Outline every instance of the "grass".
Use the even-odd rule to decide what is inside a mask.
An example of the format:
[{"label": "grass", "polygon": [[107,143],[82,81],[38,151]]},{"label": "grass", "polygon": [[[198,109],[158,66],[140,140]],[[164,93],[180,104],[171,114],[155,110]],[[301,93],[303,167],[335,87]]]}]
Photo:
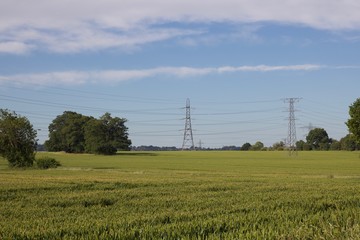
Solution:
[{"label": "grass", "polygon": [[196,239],[360,239],[360,160],[358,152],[301,152],[295,157],[289,157],[286,152],[132,152],[109,156],[82,155],[59,153],[38,153],[38,157],[53,157],[63,165],[57,169],[41,170],[36,169],[22,170],[8,169],[6,160],[0,159],[0,239]]}]

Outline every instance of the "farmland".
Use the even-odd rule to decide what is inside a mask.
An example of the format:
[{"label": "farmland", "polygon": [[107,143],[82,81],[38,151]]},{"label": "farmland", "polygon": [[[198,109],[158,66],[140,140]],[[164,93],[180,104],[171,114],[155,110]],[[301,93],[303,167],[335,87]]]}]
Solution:
[{"label": "farmland", "polygon": [[114,156],[101,156],[81,154],[49,153],[38,153],[38,156],[51,156],[61,162],[62,166],[56,169],[44,170],[33,169],[21,170],[8,169],[6,160],[0,158],[0,239],[196,239],[360,239],[360,163],[359,152],[301,152],[295,157],[289,157],[286,152],[200,152],[122,152]]}]

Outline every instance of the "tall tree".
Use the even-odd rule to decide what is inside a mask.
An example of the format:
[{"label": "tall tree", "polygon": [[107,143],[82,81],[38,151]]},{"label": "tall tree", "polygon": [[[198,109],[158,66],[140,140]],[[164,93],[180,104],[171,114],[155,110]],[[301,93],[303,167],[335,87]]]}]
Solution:
[{"label": "tall tree", "polygon": [[85,143],[85,151],[89,153],[103,154],[107,155],[111,155],[116,153],[117,149],[113,146],[107,141],[107,133],[108,131],[102,121],[97,119],[90,119],[92,120],[88,121],[84,129]]},{"label": "tall tree", "polygon": [[282,141],[278,142],[277,142],[272,145],[272,149],[274,150],[283,151],[285,147],[285,143]]},{"label": "tall tree", "polygon": [[354,135],[353,134],[349,134],[344,137],[340,139],[340,142],[341,150],[352,151],[359,150],[360,148],[360,144],[358,144]]},{"label": "tall tree", "polygon": [[240,150],[243,151],[247,151],[251,149],[252,145],[251,144],[247,142],[248,143],[244,143],[241,147]]},{"label": "tall tree", "polygon": [[332,139],[330,146],[330,147],[329,149],[334,151],[337,150],[335,151],[341,150],[341,145],[340,141],[336,140],[337,139]]},{"label": "tall tree", "polygon": [[310,150],[305,148],[307,147],[305,147],[307,144],[305,141],[301,140],[300,140],[296,142],[296,149],[299,151]]},{"label": "tall tree", "polygon": [[258,141],[253,145],[252,144],[251,150],[258,151],[262,150],[264,148],[264,144],[262,142]]},{"label": "tall tree", "polygon": [[347,126],[350,132],[351,133],[353,134],[358,144],[360,144],[360,98],[358,98],[353,104],[349,106],[349,113],[350,117],[346,123]]},{"label": "tall tree", "polygon": [[10,167],[25,167],[32,166],[35,158],[36,142],[36,136],[37,134],[33,127],[27,118],[18,115],[14,112],[11,112],[7,110],[0,109],[0,155],[7,159]]},{"label": "tall tree", "polygon": [[84,127],[87,122],[92,118],[78,113],[69,111],[65,111],[63,114],[56,117],[49,126],[49,140],[45,141],[45,146],[48,151],[64,151],[70,153],[80,153],[84,152],[85,148],[84,143]]},{"label": "tall tree", "polygon": [[130,150],[131,142],[131,141],[128,137],[128,128],[124,125],[127,121],[125,118],[113,117],[112,118],[110,113],[105,113],[100,119],[106,127],[107,131],[107,141],[111,143],[116,149],[121,150]]},{"label": "tall tree", "polygon": [[130,150],[131,142],[128,138],[127,128],[125,125],[126,119],[115,117],[111,117],[111,113],[106,113],[99,119],[93,119],[88,122],[85,127],[85,148],[87,152],[101,154],[115,154],[117,150]]},{"label": "tall tree", "polygon": [[311,147],[311,149],[316,150],[328,150],[330,145],[330,139],[325,129],[321,128],[317,128],[310,130],[306,138],[307,142]]}]

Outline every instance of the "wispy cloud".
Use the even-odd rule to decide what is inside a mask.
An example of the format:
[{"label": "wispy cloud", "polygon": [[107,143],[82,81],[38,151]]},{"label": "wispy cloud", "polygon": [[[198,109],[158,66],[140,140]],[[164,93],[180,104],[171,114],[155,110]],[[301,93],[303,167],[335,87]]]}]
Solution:
[{"label": "wispy cloud", "polygon": [[345,65],[343,66],[336,66],[335,69],[353,69],[357,70],[360,69],[360,65]]},{"label": "wispy cloud", "polygon": [[296,65],[274,66],[263,65],[251,66],[227,66],[203,68],[183,67],[161,67],[148,69],[132,70],[118,70],[96,71],[75,71],[53,72],[34,74],[21,74],[5,76],[0,76],[0,83],[6,84],[5,83],[37,85],[49,85],[60,84],[71,85],[76,84],[108,82],[114,83],[119,82],[138,79],[150,78],[158,76],[161,77],[168,76],[182,78],[215,74],[222,74],[238,72],[260,72],[283,71],[305,71],[318,70],[324,67],[320,65],[305,64],[303,65]]},{"label": "wispy cloud", "polygon": [[86,50],[93,50],[93,51],[111,48],[127,49],[136,47],[148,43],[166,40],[174,37],[196,35],[201,33],[201,31],[194,30],[178,29],[171,28],[153,29],[141,28],[129,30],[125,32],[121,31],[117,32],[112,29],[103,29],[91,26],[92,25],[86,25],[79,29],[55,30],[20,28],[4,32],[5,38],[17,40],[16,42],[12,41],[1,40],[4,36],[0,38],[0,53],[14,53],[18,54],[25,53],[32,49],[36,50],[41,49],[46,49],[52,52],[65,53],[74,53]]},{"label": "wispy cloud", "polygon": [[[215,0],[204,1],[178,0],[171,1],[165,0],[147,1],[149,0],[123,1],[104,0],[100,2],[96,1],[78,0],[74,1],[62,0],[43,1],[39,0],[26,1],[16,0],[1,0],[0,5],[0,53],[9,53],[20,54],[35,50],[46,50],[54,52],[74,52],[112,48],[129,48],[153,42],[162,41],[179,37],[184,37],[184,44],[195,44],[207,41],[216,41],[217,37],[205,35],[201,38],[186,38],[201,33],[200,31],[186,24],[192,23],[254,23],[273,22],[289,24],[303,25],[319,29],[339,30],[360,28],[360,2],[356,0],[339,1],[335,0],[294,0],[290,1],[276,0],[225,0],[221,1]],[[184,23],[189,28],[169,28],[160,27],[163,23]],[[257,38],[256,34],[250,28],[250,32],[237,32],[239,38]]]},{"label": "wispy cloud", "polygon": [[253,43],[257,43],[262,42],[262,39],[257,32],[261,29],[261,25],[257,24],[252,24],[250,25],[242,25],[232,29],[230,33],[229,32],[225,33],[224,32],[220,33],[214,33],[210,30],[202,32],[202,34],[187,36],[183,37],[178,41],[181,45],[190,46],[195,47],[193,46],[206,45],[214,45],[225,42],[233,41],[241,41]]}]

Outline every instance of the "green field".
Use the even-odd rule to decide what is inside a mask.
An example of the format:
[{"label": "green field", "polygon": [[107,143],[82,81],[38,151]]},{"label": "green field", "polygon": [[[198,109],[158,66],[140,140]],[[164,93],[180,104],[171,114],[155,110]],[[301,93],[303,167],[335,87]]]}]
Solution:
[{"label": "green field", "polygon": [[48,156],[56,158],[62,165],[59,169],[39,170],[35,169],[21,170],[8,169],[5,159],[0,159],[0,239],[360,239],[360,152],[301,152],[295,157],[289,157],[286,152],[202,152],[131,152],[110,156],[81,155],[58,153],[39,153],[38,156]]}]

